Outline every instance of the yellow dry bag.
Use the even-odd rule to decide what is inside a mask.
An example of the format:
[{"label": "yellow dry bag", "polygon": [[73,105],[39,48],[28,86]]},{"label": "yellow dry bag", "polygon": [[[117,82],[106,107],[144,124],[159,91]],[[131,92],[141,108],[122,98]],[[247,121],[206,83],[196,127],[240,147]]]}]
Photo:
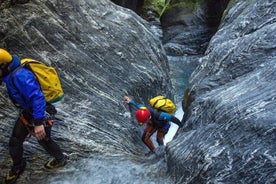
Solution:
[{"label": "yellow dry bag", "polygon": [[164,96],[157,96],[150,99],[150,105],[155,108],[166,112],[172,114],[175,112],[176,108],[174,103],[169,99]]},{"label": "yellow dry bag", "polygon": [[64,95],[62,87],[60,82],[59,77],[55,69],[55,68],[46,65],[41,62],[32,59],[26,58],[21,60],[21,64],[23,67],[28,68],[34,73],[37,79],[40,84],[41,89],[44,95],[47,102],[52,103],[56,102],[63,98]]}]

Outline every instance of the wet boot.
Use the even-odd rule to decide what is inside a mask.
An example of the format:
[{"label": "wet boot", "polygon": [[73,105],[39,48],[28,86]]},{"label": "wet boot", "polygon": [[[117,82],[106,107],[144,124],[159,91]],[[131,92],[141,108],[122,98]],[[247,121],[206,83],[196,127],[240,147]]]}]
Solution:
[{"label": "wet boot", "polygon": [[59,159],[54,159],[47,162],[44,166],[46,169],[54,169],[62,167],[66,165],[68,160],[68,157],[66,156],[65,155],[62,159],[58,160]]},{"label": "wet boot", "polygon": [[21,164],[14,166],[12,166],[11,170],[10,170],[5,179],[5,184],[15,184],[20,175],[22,174],[25,169],[26,165],[26,160],[24,160],[26,159],[22,160]]}]

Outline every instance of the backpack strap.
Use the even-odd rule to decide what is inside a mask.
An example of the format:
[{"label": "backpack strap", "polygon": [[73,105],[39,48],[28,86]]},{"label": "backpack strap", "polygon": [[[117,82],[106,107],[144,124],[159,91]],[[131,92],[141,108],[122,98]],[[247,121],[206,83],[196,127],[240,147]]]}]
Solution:
[{"label": "backpack strap", "polygon": [[165,101],[164,105],[160,106],[159,108],[160,108],[166,105],[167,98],[165,97],[163,98],[161,98],[155,101],[155,103],[153,105],[154,109],[155,107],[155,106],[158,102],[160,100],[165,100]]},{"label": "backpack strap", "polygon": [[[17,67],[11,71],[11,78],[10,76],[11,82],[14,88],[15,87],[18,91],[18,89],[14,83],[14,75],[17,70],[21,68],[26,68],[32,71],[30,66],[29,63],[30,62],[25,62],[27,63],[22,63]],[[34,62],[32,63],[36,63],[38,62]]]},{"label": "backpack strap", "polygon": [[[15,85],[14,80],[14,75],[17,70],[23,67],[21,64],[20,66],[19,66],[10,72],[11,73],[10,76],[10,81],[12,86],[18,91],[19,91],[18,87]],[[16,107],[20,107],[18,103],[12,98],[10,96],[10,98],[12,102]],[[20,94],[22,93],[19,93],[22,98],[24,97]]]},{"label": "backpack strap", "polygon": [[161,122],[160,121],[159,119],[158,121],[159,115],[160,117],[161,112],[164,112],[160,110],[152,107],[149,107],[150,115],[151,113],[151,118],[154,124]]},{"label": "backpack strap", "polygon": [[18,89],[15,84],[14,81],[14,75],[17,70],[23,67],[22,65],[19,66],[15,68],[15,69],[11,71],[11,76],[10,77],[11,83],[15,89],[16,87],[17,91]]},{"label": "backpack strap", "polygon": [[157,111],[155,116],[153,120],[152,118],[152,121],[153,125],[158,127],[159,128],[163,128],[168,122],[164,120],[160,120],[156,119],[159,118],[161,111]]}]

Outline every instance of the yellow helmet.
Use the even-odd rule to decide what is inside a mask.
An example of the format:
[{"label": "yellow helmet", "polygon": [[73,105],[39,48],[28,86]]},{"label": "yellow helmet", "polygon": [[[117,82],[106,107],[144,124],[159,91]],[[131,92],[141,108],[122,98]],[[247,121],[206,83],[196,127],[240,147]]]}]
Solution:
[{"label": "yellow helmet", "polygon": [[0,64],[7,63],[11,62],[12,61],[12,57],[10,53],[5,50],[1,48],[0,49]]}]

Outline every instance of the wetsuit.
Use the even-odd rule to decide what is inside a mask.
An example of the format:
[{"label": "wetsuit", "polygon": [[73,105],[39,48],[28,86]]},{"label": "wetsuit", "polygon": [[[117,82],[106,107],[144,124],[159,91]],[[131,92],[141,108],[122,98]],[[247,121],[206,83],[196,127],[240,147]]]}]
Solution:
[{"label": "wetsuit", "polygon": [[[147,125],[142,136],[142,140],[153,153],[155,151],[155,147],[153,143],[150,138],[157,130],[157,134],[156,139],[158,144],[160,145],[164,145],[164,144],[163,140],[165,135],[168,131],[170,127],[170,122],[172,122],[176,124],[181,128],[183,126],[179,119],[172,115],[166,112],[162,111],[159,110],[152,107],[147,107],[150,112],[150,119],[147,123]],[[131,105],[138,109],[143,106],[145,105],[141,104],[137,104],[134,100],[130,100],[130,105]]]}]

